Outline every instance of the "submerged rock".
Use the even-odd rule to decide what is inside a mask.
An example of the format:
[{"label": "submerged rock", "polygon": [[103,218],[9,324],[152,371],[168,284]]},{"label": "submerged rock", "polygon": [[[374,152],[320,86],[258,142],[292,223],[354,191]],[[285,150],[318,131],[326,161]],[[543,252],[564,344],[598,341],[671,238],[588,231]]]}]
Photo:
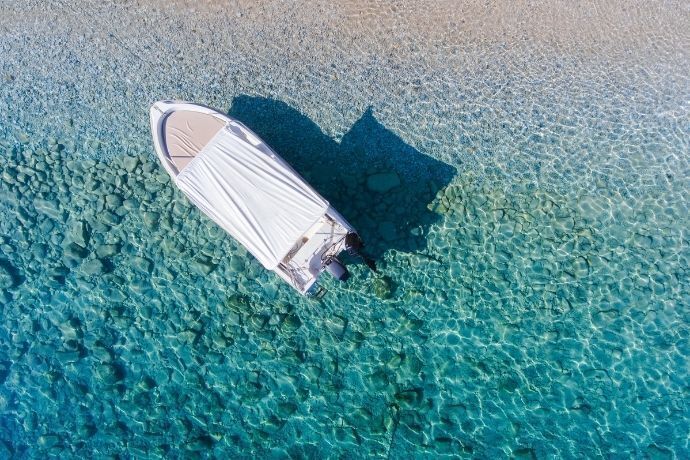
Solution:
[{"label": "submerged rock", "polygon": [[111,226],[117,225],[121,221],[121,217],[114,213],[107,211],[102,213],[100,217],[102,222],[103,222]]},{"label": "submerged rock", "polygon": [[128,211],[132,211],[138,209],[139,209],[140,205],[139,201],[137,199],[133,198],[128,198],[122,203],[123,207]]},{"label": "submerged rock", "polygon": [[383,193],[397,187],[401,184],[399,176],[394,172],[386,172],[384,173],[379,173],[370,175],[367,179],[367,188],[372,191]]},{"label": "submerged rock", "polygon": [[131,260],[132,266],[137,270],[143,273],[150,273],[153,267],[153,263],[149,259],[142,257],[137,256],[133,256],[130,260]]},{"label": "submerged rock", "polygon": [[380,276],[373,279],[373,287],[374,295],[381,300],[385,300],[391,298],[392,294],[392,284],[390,279],[386,276]]},{"label": "submerged rock", "polygon": [[113,256],[119,252],[120,246],[116,244],[103,244],[105,245],[98,246],[96,250],[96,254],[98,258],[104,258]]},{"label": "submerged rock", "polygon": [[83,264],[81,269],[82,273],[88,276],[96,275],[101,274],[105,272],[106,268],[102,261],[98,259],[94,259],[88,261]]},{"label": "submerged rock", "polygon": [[70,224],[68,231],[68,236],[72,242],[73,242],[84,248],[87,247],[90,235],[89,229],[87,224],[83,221],[75,221]]},{"label": "submerged rock", "polygon": [[41,449],[47,450],[53,448],[61,442],[60,438],[56,435],[50,434],[45,434],[47,435],[42,435],[37,439],[37,443]]},{"label": "submerged rock", "polygon": [[278,404],[277,408],[277,412],[278,416],[282,418],[286,418],[292,415],[298,409],[297,405],[293,403],[288,401],[289,402],[282,402]]},{"label": "submerged rock", "polygon": [[108,207],[113,208],[117,208],[123,204],[123,202],[122,198],[118,195],[114,194],[111,194],[106,196],[105,200]]},{"label": "submerged rock", "polygon": [[299,317],[294,314],[286,316],[281,326],[281,331],[288,333],[294,332],[301,327],[302,323]]},{"label": "submerged rock", "polygon": [[230,257],[229,264],[230,269],[234,272],[238,273],[244,271],[245,267],[245,263],[243,258],[234,255]]},{"label": "submerged rock", "polygon": [[201,275],[206,275],[215,269],[216,265],[212,263],[210,259],[206,257],[202,257],[190,263],[190,268],[195,272]]},{"label": "submerged rock", "polygon": [[34,199],[34,205],[37,211],[50,217],[57,220],[60,220],[62,216],[62,213],[59,208],[59,204],[56,200],[52,200]]},{"label": "submerged rock", "polygon": [[2,263],[0,261],[0,289],[8,289],[14,286],[17,281],[15,276],[14,271],[11,267],[8,262]]},{"label": "submerged rock", "polygon": [[70,243],[63,249],[63,258],[67,266],[68,265],[74,266],[76,262],[84,258],[88,255],[88,251],[83,247],[75,243]]},{"label": "submerged rock", "polygon": [[326,323],[328,327],[337,337],[342,338],[348,325],[349,321],[348,319],[339,315],[334,315],[326,319]]},{"label": "submerged rock", "polygon": [[135,170],[139,163],[139,158],[131,156],[125,156],[122,161],[123,161],[123,166],[127,172],[132,172]]},{"label": "submerged rock", "polygon": [[143,215],[143,221],[146,226],[150,229],[154,229],[158,224],[160,218],[160,214],[156,212],[144,212]]},{"label": "submerged rock", "polygon": [[111,385],[119,381],[123,380],[126,374],[126,370],[123,366],[118,363],[104,363],[96,366],[96,376],[100,382],[107,385]]}]

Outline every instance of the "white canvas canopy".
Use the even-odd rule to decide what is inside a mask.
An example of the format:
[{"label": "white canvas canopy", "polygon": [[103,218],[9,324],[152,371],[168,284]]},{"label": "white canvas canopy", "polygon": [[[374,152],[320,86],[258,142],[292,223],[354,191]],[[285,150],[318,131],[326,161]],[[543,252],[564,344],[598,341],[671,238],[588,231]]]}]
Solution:
[{"label": "white canvas canopy", "polygon": [[221,129],[188,165],[176,176],[175,183],[195,205],[243,245],[268,269],[274,269],[300,239],[327,211],[329,204],[286,163],[256,138],[256,143],[238,128],[228,125]]}]

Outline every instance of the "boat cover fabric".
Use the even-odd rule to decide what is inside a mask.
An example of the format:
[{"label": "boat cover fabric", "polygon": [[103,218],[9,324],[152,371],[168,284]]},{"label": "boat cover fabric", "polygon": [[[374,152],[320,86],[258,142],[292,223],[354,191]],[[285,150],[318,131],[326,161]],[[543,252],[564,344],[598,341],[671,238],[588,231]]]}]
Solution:
[{"label": "boat cover fabric", "polygon": [[279,157],[271,152],[264,144],[253,145],[240,135],[234,133],[227,127],[220,130],[182,172],[176,178],[176,185],[194,204],[244,246],[268,269],[274,269],[302,236],[328,209],[329,203],[322,197]]}]

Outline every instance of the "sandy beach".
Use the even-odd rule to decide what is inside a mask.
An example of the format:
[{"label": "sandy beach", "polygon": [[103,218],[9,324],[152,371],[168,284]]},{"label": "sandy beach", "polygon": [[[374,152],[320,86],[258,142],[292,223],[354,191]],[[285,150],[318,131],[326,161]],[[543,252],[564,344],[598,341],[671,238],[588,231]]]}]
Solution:
[{"label": "sandy beach", "polygon": [[[458,126],[450,115],[480,111],[498,97],[508,109],[527,110],[533,105],[544,105],[613,86],[638,88],[636,69],[644,62],[645,83],[654,86],[654,107],[664,103],[665,94],[688,94],[688,35],[680,31],[688,16],[682,7],[645,5],[628,6],[603,4],[567,8],[555,3],[504,5],[499,4],[438,2],[409,5],[384,2],[347,2],[334,8],[325,3],[242,2],[234,3],[138,2],[103,5],[93,2],[4,2],[2,23],[3,127],[43,124],[34,131],[55,135],[71,132],[105,146],[143,149],[147,104],[161,98],[192,99],[225,109],[238,94],[266,94],[289,102],[315,120],[329,135],[341,136],[370,104],[376,107],[380,117],[408,140],[453,164],[472,159],[464,151],[450,150],[414,129],[416,118],[444,128],[440,134],[475,131],[481,126]],[[652,101],[645,101],[633,110],[644,111]],[[632,97],[622,103],[635,106],[640,100]],[[500,115],[509,120],[515,117],[507,110]],[[521,87],[540,87],[525,94]]]}]

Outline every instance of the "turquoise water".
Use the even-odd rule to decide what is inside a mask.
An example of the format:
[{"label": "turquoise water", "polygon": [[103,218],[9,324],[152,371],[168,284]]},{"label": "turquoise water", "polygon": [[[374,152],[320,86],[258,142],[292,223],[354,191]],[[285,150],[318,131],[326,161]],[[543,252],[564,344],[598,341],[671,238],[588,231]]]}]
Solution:
[{"label": "turquoise water", "polygon": [[[403,33],[390,42],[384,33],[339,40],[309,21],[330,21],[339,13],[326,7],[317,19],[282,9],[289,27],[268,27],[258,11],[206,13],[144,6],[134,11],[113,5],[116,26],[86,27],[68,5],[55,1],[56,18],[32,24],[42,35],[2,22],[0,156],[0,457],[241,458],[689,458],[690,222],[690,61],[681,30],[662,23],[672,15],[687,23],[687,10],[670,4],[638,31],[634,14],[608,25],[613,41],[597,41],[598,53],[589,54],[589,42],[567,29],[556,47],[530,35],[525,41],[448,43],[432,33],[425,39]],[[375,275],[353,261],[351,281],[342,285],[324,276],[325,298],[303,299],[185,201],[154,158],[148,132],[147,105],[165,97],[209,103],[244,121],[296,167],[361,233],[381,272]],[[401,184],[381,192],[372,178],[383,172]],[[297,40],[312,44],[300,54],[280,51]],[[83,14],[99,21],[100,7],[84,1]],[[6,15],[34,12],[33,6],[6,5]],[[192,41],[171,33],[180,28],[199,31]],[[176,66],[161,63],[163,52],[178,56]],[[372,20],[388,31],[389,19],[402,11]],[[160,76],[150,72],[160,63],[167,71]],[[165,16],[162,26],[145,18]]]}]

